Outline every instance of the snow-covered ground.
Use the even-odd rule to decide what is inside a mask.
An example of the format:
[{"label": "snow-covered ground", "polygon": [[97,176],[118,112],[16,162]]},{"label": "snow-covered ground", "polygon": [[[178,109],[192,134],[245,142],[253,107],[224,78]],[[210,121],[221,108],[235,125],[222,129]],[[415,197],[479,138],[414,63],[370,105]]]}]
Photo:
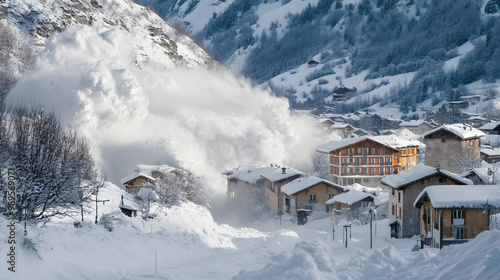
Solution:
[{"label": "snow-covered ground", "polygon": [[[73,219],[67,218],[34,227],[28,225],[28,234],[24,238],[21,226],[17,224],[16,273],[7,271],[7,264],[3,261],[1,279],[263,279],[495,279],[500,272],[497,261],[500,256],[500,231],[485,232],[466,244],[446,247],[441,250],[427,248],[416,252],[411,251],[416,244],[416,239],[391,239],[386,219],[374,224],[373,249],[369,246],[369,225],[352,224],[352,238],[348,240],[347,249],[342,241],[342,224],[335,226],[335,241],[332,237],[332,222],[328,217],[313,219],[304,226],[296,226],[285,216],[280,227],[279,220],[273,219],[238,228],[214,222],[208,209],[189,203],[162,210],[155,219],[145,221],[138,217],[130,218],[115,210],[124,191],[109,183],[100,193],[99,199],[111,199],[105,205],[99,205],[99,212],[113,216],[112,231],[108,231],[102,222],[93,225],[94,213],[89,213],[82,228],[73,227]],[[32,243],[31,250],[19,244],[26,239]],[[0,228],[6,229],[8,221],[0,217]],[[2,246],[2,256],[6,260],[6,246]],[[3,230],[3,243],[7,240],[7,232]],[[126,196],[125,202],[131,198]]]}]

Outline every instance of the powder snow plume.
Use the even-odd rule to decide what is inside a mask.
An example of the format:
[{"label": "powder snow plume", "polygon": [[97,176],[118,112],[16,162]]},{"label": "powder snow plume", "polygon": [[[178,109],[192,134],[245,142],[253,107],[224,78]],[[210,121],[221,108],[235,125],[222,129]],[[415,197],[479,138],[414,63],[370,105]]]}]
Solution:
[{"label": "powder snow plume", "polygon": [[270,96],[267,91],[253,87],[246,81],[222,70],[218,71],[180,69],[160,64],[153,60],[138,64],[136,59],[148,49],[137,50],[130,47],[131,35],[117,28],[100,33],[86,26],[76,26],[51,37],[38,57],[38,64],[34,71],[26,73],[9,95],[10,103],[41,104],[48,110],[54,110],[66,124],[84,134],[90,141],[96,161],[103,166],[112,182],[119,184],[119,180],[134,171],[134,165],[147,163],[154,164],[164,163],[191,169],[213,193],[225,192],[225,178],[219,173],[223,170],[251,163],[276,163],[293,166],[307,172],[311,170],[311,156],[315,146],[323,141],[317,132],[312,118],[303,116],[291,116],[287,100]]}]

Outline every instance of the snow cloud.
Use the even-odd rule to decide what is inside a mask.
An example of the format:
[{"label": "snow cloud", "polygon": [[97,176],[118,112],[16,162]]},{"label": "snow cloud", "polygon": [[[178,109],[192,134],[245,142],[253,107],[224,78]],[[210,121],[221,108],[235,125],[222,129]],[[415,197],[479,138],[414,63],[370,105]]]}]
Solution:
[{"label": "snow cloud", "polygon": [[286,99],[272,97],[269,92],[253,87],[246,81],[224,71],[216,71],[179,69],[151,59],[144,62],[144,54],[150,50],[133,48],[133,39],[130,34],[118,28],[99,33],[87,26],[76,26],[48,39],[45,49],[39,54],[37,68],[23,77],[9,95],[10,103],[39,103],[49,110],[53,110],[70,126],[87,136],[92,145],[95,158],[107,171],[111,181],[117,183],[123,177],[133,172],[134,166],[138,164],[156,164],[161,163],[188,168],[195,172],[213,193],[225,192],[225,178],[219,173],[226,169],[252,163],[276,163],[293,166],[305,172],[311,171],[311,158],[314,147],[324,141],[318,133],[313,119],[304,115],[291,115]]}]

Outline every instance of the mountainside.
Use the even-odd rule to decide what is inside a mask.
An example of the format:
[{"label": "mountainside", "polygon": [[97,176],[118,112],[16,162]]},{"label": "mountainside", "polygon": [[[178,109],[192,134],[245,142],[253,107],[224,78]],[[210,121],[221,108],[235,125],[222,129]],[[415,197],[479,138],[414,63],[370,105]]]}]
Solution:
[{"label": "mountainside", "polygon": [[[457,101],[475,91],[483,97],[490,88],[497,85],[496,81],[500,76],[500,20],[500,3],[496,0],[433,1],[429,0],[291,0],[276,1],[270,0],[199,1],[195,0],[141,0],[143,5],[149,5],[172,20],[182,22],[192,34],[203,41],[210,52],[230,69],[252,79],[256,83],[270,86],[277,95],[289,97],[292,107],[309,109],[327,105],[338,113],[351,112],[377,104],[376,108],[388,106],[397,107],[399,116],[415,114],[422,118],[425,111],[436,110],[448,101]],[[351,95],[339,95],[334,91],[343,86],[356,90]]]}]

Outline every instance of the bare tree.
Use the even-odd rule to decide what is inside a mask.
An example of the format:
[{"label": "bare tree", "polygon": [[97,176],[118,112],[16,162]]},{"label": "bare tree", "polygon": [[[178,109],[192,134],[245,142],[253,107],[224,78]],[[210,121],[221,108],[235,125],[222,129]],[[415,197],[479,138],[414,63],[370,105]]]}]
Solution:
[{"label": "bare tree", "polygon": [[452,157],[452,165],[456,171],[457,170],[460,173],[471,170],[477,167],[479,167],[481,162],[479,152],[477,151],[472,147],[468,147],[461,153],[457,154]]}]

